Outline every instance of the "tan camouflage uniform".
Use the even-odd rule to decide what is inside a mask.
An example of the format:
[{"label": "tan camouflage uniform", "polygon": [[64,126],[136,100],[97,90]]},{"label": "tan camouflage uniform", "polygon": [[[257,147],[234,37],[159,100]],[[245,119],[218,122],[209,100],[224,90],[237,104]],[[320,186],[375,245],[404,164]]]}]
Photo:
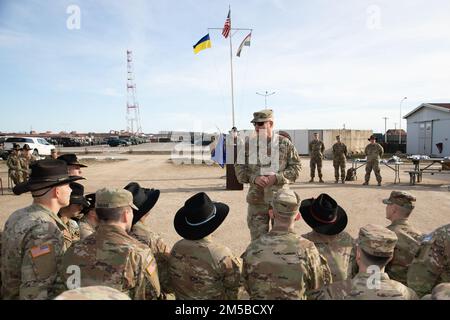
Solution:
[{"label": "tan camouflage uniform", "polygon": [[66,225],[69,232],[64,234],[65,238],[65,242],[66,250],[69,248],[71,244],[80,240],[80,229],[78,225],[74,220],[70,219],[69,219]]},{"label": "tan camouflage uniform", "polygon": [[442,283],[433,288],[432,293],[427,295],[423,296],[421,300],[450,300],[450,283]]},{"label": "tan camouflage uniform", "polygon": [[149,226],[139,220],[131,229],[130,236],[136,239],[150,248],[156,260],[158,267],[158,273],[161,286],[161,290],[165,293],[170,293],[169,271],[169,267],[170,249],[159,235],[151,230]]},{"label": "tan camouflage uniform", "polygon": [[57,284],[58,276],[57,267],[60,263],[65,250],[63,232],[67,232],[67,228],[57,215],[41,205],[34,204],[28,207],[18,210],[11,215],[6,222],[2,238],[2,292],[3,299],[51,299],[64,289]]},{"label": "tan camouflage uniform", "polygon": [[319,179],[322,180],[323,175],[322,174],[322,165],[323,153],[325,149],[325,147],[322,141],[318,140],[312,140],[309,144],[309,151],[311,159],[310,160],[310,173],[311,179],[313,179],[315,175],[315,169],[317,165],[317,170]]},{"label": "tan camouflage uniform", "polygon": [[15,185],[16,185],[24,181],[23,178],[23,171],[22,164],[20,160],[19,156],[11,153],[8,158],[7,161],[7,166],[9,169],[9,175],[14,184]]},{"label": "tan camouflage uniform", "polygon": [[[245,287],[252,300],[279,299],[304,299],[311,298],[310,293],[331,282],[331,273],[326,261],[319,253],[313,243],[297,235],[288,229],[282,230],[282,227],[275,226],[270,232],[251,242],[242,256],[243,260],[243,278]],[[281,189],[274,195],[273,208],[277,215],[292,218],[298,213],[299,199],[298,195],[289,189]]]},{"label": "tan camouflage uniform", "polygon": [[407,277],[408,285],[413,289],[421,296],[431,292],[432,288],[438,284],[445,282],[450,282],[450,223],[437,229],[432,233],[423,237],[421,248],[409,268]]},{"label": "tan camouflage uniform", "polygon": [[172,248],[169,261],[170,269],[169,271],[172,291],[175,293],[177,299],[182,300],[237,300],[240,284],[241,262],[232,253],[228,248],[212,241],[211,235],[202,239],[193,241],[185,239],[178,241]]},{"label": "tan camouflage uniform", "polygon": [[129,296],[117,290],[110,287],[102,286],[92,286],[88,287],[84,287],[66,291],[56,297],[54,300],[131,300]]},{"label": "tan camouflage uniform", "polygon": [[[108,286],[127,294],[134,300],[146,300],[157,299],[160,295],[160,288],[157,265],[154,257],[149,248],[130,236],[121,227],[101,223],[95,233],[88,237],[73,244],[66,253],[63,259],[62,270],[65,271],[70,265],[75,265],[80,268],[81,276],[81,287],[100,285]],[[63,272],[64,281],[67,281],[71,275]]]},{"label": "tan camouflage uniform", "polygon": [[95,227],[89,223],[89,220],[88,220],[86,215],[84,215],[79,221],[78,223],[80,235],[80,240],[83,240],[96,231]]},{"label": "tan camouflage uniform", "polygon": [[22,171],[22,179],[23,181],[27,181],[29,177],[30,171],[30,165],[34,162],[38,160],[34,155],[24,156],[22,155],[18,157],[21,165]]},{"label": "tan camouflage uniform", "polygon": [[[386,272],[374,273],[373,274],[361,271],[352,279],[348,279],[344,281],[335,282],[328,286],[323,288],[318,295],[319,300],[414,300],[418,297],[413,290],[398,282],[390,279]],[[370,255],[378,257],[387,257],[392,256],[397,240],[395,233],[381,226],[370,224],[360,229],[359,236],[357,243],[361,250]],[[380,281],[378,285],[373,282],[376,278]]]},{"label": "tan camouflage uniform", "polygon": [[341,178],[342,182],[345,182],[346,170],[346,166],[347,148],[345,144],[341,142],[337,142],[333,145],[332,149],[333,155],[333,164],[335,172],[335,180],[338,181],[339,179],[339,169],[340,167],[341,174]]},{"label": "tan camouflage uniform", "polygon": [[[263,172],[271,166],[266,166],[261,163],[259,157],[259,145],[257,137],[251,138],[246,146],[245,150],[245,164],[236,164],[235,167],[236,176],[240,184],[249,183],[250,185],[247,197],[248,208],[247,221],[252,240],[269,231],[269,225],[270,221],[268,213],[273,193],[282,188],[284,184],[294,183],[300,174],[301,166],[300,158],[293,144],[286,138],[275,133],[272,139],[278,139],[279,143],[279,168],[276,174],[276,183],[271,187],[265,189],[255,184],[255,180],[258,176],[266,174]],[[257,144],[257,164],[249,164],[249,149],[247,146],[252,143]],[[254,114],[255,120],[264,120],[272,116],[271,110],[263,110]],[[267,148],[268,153],[271,149],[269,141]]]},{"label": "tan camouflage uniform", "polygon": [[382,178],[380,172],[379,161],[383,155],[384,154],[384,150],[382,146],[377,143],[373,143],[375,144],[368,144],[365,149],[365,153],[367,157],[365,183],[368,183],[370,179],[371,171],[373,170],[376,177],[377,182],[381,184]]},{"label": "tan camouflage uniform", "polygon": [[309,233],[302,236],[312,242],[313,242],[321,255],[326,259],[332,275],[332,281],[334,282],[350,279],[356,274],[358,269],[355,258],[355,240],[345,231],[333,236],[323,235],[313,231]]}]

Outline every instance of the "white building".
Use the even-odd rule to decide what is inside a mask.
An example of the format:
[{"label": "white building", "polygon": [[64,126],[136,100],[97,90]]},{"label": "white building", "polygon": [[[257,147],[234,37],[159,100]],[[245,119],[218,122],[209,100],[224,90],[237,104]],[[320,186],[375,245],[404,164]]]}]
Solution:
[{"label": "white building", "polygon": [[[407,120],[407,153],[411,154],[430,155],[439,157],[448,156],[450,155],[450,103],[423,103],[403,117]],[[443,148],[439,151],[439,146]]]}]

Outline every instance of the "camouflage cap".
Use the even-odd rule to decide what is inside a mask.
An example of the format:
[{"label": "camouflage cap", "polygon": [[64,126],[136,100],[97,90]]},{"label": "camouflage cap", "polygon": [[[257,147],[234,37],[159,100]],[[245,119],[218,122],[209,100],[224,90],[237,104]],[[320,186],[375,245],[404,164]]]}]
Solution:
[{"label": "camouflage cap", "polygon": [[272,202],[273,209],[279,214],[283,216],[294,216],[299,211],[300,198],[297,193],[293,191],[286,188],[278,190],[273,199]]},{"label": "camouflage cap", "polygon": [[133,198],[132,194],[128,190],[122,189],[112,189],[104,188],[96,191],[96,201],[95,208],[117,208],[129,206],[136,210],[139,210],[133,203]]},{"label": "camouflage cap", "polygon": [[360,248],[365,252],[373,256],[380,257],[388,257],[392,256],[395,247],[398,239],[395,233],[384,227],[379,225],[372,224],[368,224],[360,229],[358,238],[357,243]]},{"label": "camouflage cap", "polygon": [[413,209],[414,207],[413,202],[417,201],[416,200],[414,196],[407,192],[403,191],[392,191],[389,198],[383,200],[383,203],[387,205],[390,204],[396,204],[405,208]]},{"label": "camouflage cap", "polygon": [[442,283],[438,285],[432,290],[431,299],[434,300],[450,300],[450,283],[446,282],[448,283]]},{"label": "camouflage cap", "polygon": [[71,290],[67,290],[56,297],[55,300],[131,300],[129,296],[113,288],[105,286],[92,286],[88,287],[83,287]]},{"label": "camouflage cap", "polygon": [[263,110],[256,112],[253,113],[253,117],[254,117],[251,123],[262,122],[272,121],[273,119],[273,110],[269,109],[263,109]]}]

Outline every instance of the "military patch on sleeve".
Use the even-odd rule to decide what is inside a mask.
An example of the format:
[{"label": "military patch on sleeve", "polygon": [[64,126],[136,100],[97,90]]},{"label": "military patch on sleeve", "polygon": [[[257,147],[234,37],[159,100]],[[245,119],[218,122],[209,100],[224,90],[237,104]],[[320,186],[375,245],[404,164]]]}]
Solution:
[{"label": "military patch on sleeve", "polygon": [[31,248],[30,251],[32,258],[36,258],[47,254],[52,252],[50,245],[46,244],[42,244],[44,245],[36,246]]},{"label": "military patch on sleeve", "polygon": [[154,258],[152,258],[150,262],[146,268],[146,271],[151,275],[155,272],[157,268],[157,264]]}]

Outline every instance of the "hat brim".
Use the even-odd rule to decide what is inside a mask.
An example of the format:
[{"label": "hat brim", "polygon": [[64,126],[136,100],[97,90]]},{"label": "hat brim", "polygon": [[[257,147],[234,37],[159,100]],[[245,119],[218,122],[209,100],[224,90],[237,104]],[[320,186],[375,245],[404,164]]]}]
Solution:
[{"label": "hat brim", "polygon": [[302,201],[300,208],[300,213],[303,219],[312,229],[318,233],[326,235],[335,235],[341,233],[346,227],[348,222],[348,218],[346,212],[342,207],[338,206],[337,215],[336,221],[331,224],[325,224],[317,220],[312,216],[311,212],[311,208],[314,198],[310,198],[312,199],[307,199]]},{"label": "hat brim", "polygon": [[383,199],[382,202],[387,205],[390,204],[392,204],[392,202],[388,199]]},{"label": "hat brim", "polygon": [[252,123],[261,122],[266,122],[273,121],[272,118],[266,118],[262,119],[254,119],[250,122]]},{"label": "hat brim", "polygon": [[199,226],[192,226],[187,224],[186,217],[187,210],[183,207],[184,208],[179,209],[175,216],[174,221],[174,226],[177,233],[182,237],[188,240],[198,240],[203,238],[207,236],[216,230],[223,222],[227,216],[229,212],[229,208],[226,204],[218,202],[213,202],[213,204],[216,208],[216,214],[214,218],[207,222]]},{"label": "hat brim", "polygon": [[52,182],[47,184],[41,183],[39,183],[39,187],[37,188],[33,188],[33,184],[28,181],[17,184],[13,189],[13,193],[16,195],[20,195],[24,193],[29,192],[37,191],[62,185],[68,184],[72,182],[80,180],[84,180],[85,178],[77,176],[70,176],[69,178],[56,182]]},{"label": "hat brim", "polygon": [[141,207],[141,208],[137,210],[133,210],[133,220],[132,225],[136,224],[139,220],[153,208],[159,199],[160,194],[160,190],[157,190],[145,189],[145,193],[147,198],[145,202]]},{"label": "hat brim", "polygon": [[78,166],[82,168],[84,168],[88,167],[88,166],[81,163],[75,162],[77,163],[67,163],[68,166]]},{"label": "hat brim", "polygon": [[75,198],[71,198],[70,200],[70,204],[76,204],[81,205],[85,208],[89,207],[89,204],[87,200],[83,197],[77,197]]}]

